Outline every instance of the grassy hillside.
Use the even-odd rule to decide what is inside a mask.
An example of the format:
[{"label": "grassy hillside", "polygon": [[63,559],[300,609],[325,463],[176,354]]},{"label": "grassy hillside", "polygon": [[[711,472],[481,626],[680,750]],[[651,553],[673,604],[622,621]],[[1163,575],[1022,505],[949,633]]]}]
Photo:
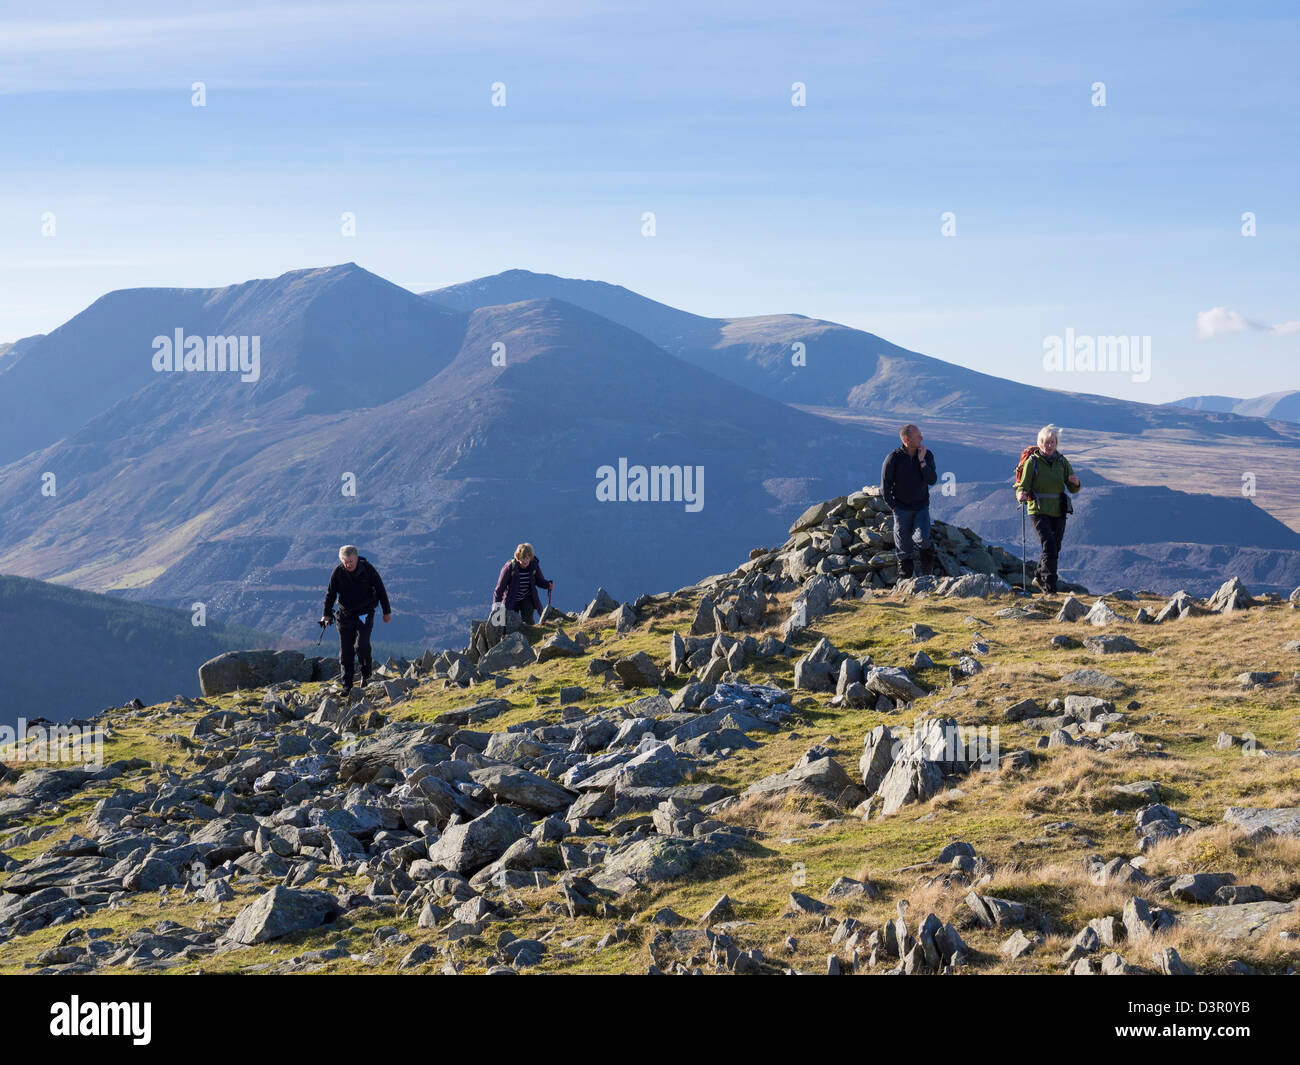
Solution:
[{"label": "grassy hillside", "polygon": [[[1282,645],[1300,639],[1300,613],[1283,603],[1152,626],[1118,623],[1103,631],[1129,634],[1143,650],[1102,656],[1049,644],[1059,632],[1081,637],[1100,631],[1086,625],[1000,616],[1013,599],[896,598],[879,593],[840,602],[797,642],[800,654],[824,636],[842,651],[872,655],[877,664],[908,665],[921,648],[937,663],[913,674],[931,692],[912,705],[916,714],[951,716],[964,725],[998,727],[1001,752],[1030,751],[1029,768],[974,773],[929,801],[872,819],[810,794],[745,799],[716,816],[754,831],[753,846],[711,866],[602,903],[597,914],[570,916],[556,885],[484,890],[500,914],[464,938],[448,938],[446,921],[420,928],[416,913],[384,900],[350,909],[331,924],[239,950],[200,949],[162,964],[136,957],[100,971],[164,968],[172,972],[391,972],[422,943],[432,951],[414,970],[481,972],[499,962],[510,938],[541,939],[548,950],[528,972],[640,972],[676,957],[654,916],[667,906],[686,920],[676,936],[682,962],[712,971],[699,919],[725,893],[735,912],[711,925],[778,966],[825,973],[830,955],[853,959],[832,937],[845,917],[877,930],[907,900],[909,926],[930,911],[961,929],[971,972],[1065,972],[1061,954],[1090,919],[1120,915],[1129,897],[1144,898],[1181,918],[1172,929],[1116,948],[1131,965],[1153,968],[1152,953],[1171,945],[1198,972],[1218,971],[1235,959],[1261,972],[1282,973],[1296,964],[1300,913],[1290,911],[1256,935],[1232,940],[1209,934],[1189,920],[1203,905],[1175,900],[1157,878],[1187,873],[1231,872],[1239,885],[1259,885],[1270,899],[1288,901],[1300,895],[1300,838],[1251,838],[1222,822],[1226,807],[1300,807],[1300,760],[1249,756],[1215,746],[1219,733],[1252,734],[1259,748],[1295,750],[1298,653]],[[576,628],[601,640],[584,655],[500,672],[507,686],[467,691],[426,678],[402,701],[378,706],[387,722],[426,722],[487,696],[507,699],[509,711],[471,728],[492,732],[571,719],[576,711],[557,703],[561,687],[584,685],[579,711],[631,701],[638,693],[602,687],[586,668],[595,654],[608,659],[643,651],[661,661],[672,633],[689,630],[699,592],[679,592],[622,635],[600,619]],[[104,760],[133,759],[119,778],[85,787],[22,822],[49,831],[39,839],[10,846],[17,823],[0,828],[0,852],[24,862],[87,830],[85,817],[106,794],[194,774],[209,757],[188,736],[195,721],[218,708],[255,713],[263,693],[252,692],[109,715],[114,729]],[[0,972],[15,973],[58,963],[58,948],[92,927],[113,944],[163,921],[214,935],[275,880],[241,873],[227,902],[201,902],[190,891],[140,892],[76,920],[14,936],[0,951]],[[751,731],[755,745],[700,767],[690,781],[740,789],[791,767],[812,745],[823,744],[854,779],[865,733],[878,724],[911,725],[900,713],[832,707],[830,695],[795,692],[796,717],[773,732]],[[1046,703],[1073,690],[1060,678],[1079,668],[1101,668],[1125,686],[1115,705],[1127,718],[1099,733],[1136,732],[1135,749],[1109,752],[1079,746],[1039,748],[1042,726],[1004,720],[1006,707],[1029,696]],[[1145,885],[1096,884],[1084,859],[1136,856],[1135,811],[1145,803],[1114,788],[1140,781],[1157,781],[1159,798],[1195,829],[1145,852]],[[1038,949],[1012,962],[998,952],[1013,930],[975,925],[963,900],[973,889],[1028,906],[1028,929],[1046,937]],[[839,876],[871,883],[877,895],[830,902],[829,918],[785,915],[792,891],[823,900]],[[969,875],[927,863],[952,841],[966,841],[988,865]],[[742,672],[747,681],[792,686],[793,657],[750,660]],[[988,646],[983,670],[953,686],[948,671],[979,634]],[[311,887],[364,890],[368,876],[341,875],[324,864]],[[570,842],[616,841],[619,826],[593,820],[590,835]],[[1276,684],[1246,687],[1240,673],[1277,670]],[[911,625],[927,625],[937,634],[923,644],[912,642]],[[278,741],[254,730],[235,747]],[[305,684],[300,690],[314,706],[321,686]],[[1050,618],[1060,600],[1033,600]],[[303,731],[304,721],[289,721],[280,732]],[[0,785],[0,809],[15,785]],[[1139,603],[1115,604],[1130,616]]]}]

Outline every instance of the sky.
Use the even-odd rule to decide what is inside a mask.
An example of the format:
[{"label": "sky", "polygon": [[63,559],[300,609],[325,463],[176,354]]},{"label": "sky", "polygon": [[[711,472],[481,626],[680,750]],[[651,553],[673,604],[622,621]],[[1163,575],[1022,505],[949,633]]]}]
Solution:
[{"label": "sky", "polygon": [[[0,342],[51,330],[109,290],[142,286],[213,287],[349,260],[418,292],[513,268],[609,281],[694,313],[716,316],[798,313],[868,330],[910,349],[1017,381],[1158,403],[1202,393],[1248,396],[1300,387],[1300,9],[1284,3],[771,3],[483,2],[303,4],[63,3],[53,8],[0,2]],[[1119,372],[1045,366],[1052,337],[1149,336],[1150,365]],[[355,215],[355,235],[343,234],[343,213]]]}]

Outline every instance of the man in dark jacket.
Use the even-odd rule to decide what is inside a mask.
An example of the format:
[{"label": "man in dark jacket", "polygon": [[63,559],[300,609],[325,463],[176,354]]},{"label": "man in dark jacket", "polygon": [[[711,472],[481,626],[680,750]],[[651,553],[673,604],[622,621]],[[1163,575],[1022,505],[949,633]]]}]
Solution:
[{"label": "man in dark jacket", "polygon": [[550,592],[554,587],[554,581],[547,580],[542,573],[539,562],[530,543],[521,543],[517,547],[513,558],[503,566],[494,590],[493,604],[504,603],[507,609],[521,613],[522,623],[532,625],[534,618],[534,610],[540,613],[542,609],[538,588],[545,588]]},{"label": "man in dark jacket", "polygon": [[907,424],[900,429],[901,445],[887,456],[882,466],[881,479],[882,495],[894,516],[894,535],[900,578],[913,577],[915,550],[919,546],[923,574],[932,571],[934,563],[929,508],[929,487],[937,482],[937,471],[934,455],[924,446],[922,434],[915,424]]},{"label": "man in dark jacket", "polygon": [[339,606],[338,623],[343,694],[348,694],[352,690],[355,660],[359,661],[362,687],[368,684],[372,671],[370,636],[374,621],[376,605],[381,607],[385,624],[391,620],[391,610],[385,587],[376,569],[351,545],[344,545],[339,552],[339,564],[332,573],[327,590],[321,623],[330,623],[336,598]]}]

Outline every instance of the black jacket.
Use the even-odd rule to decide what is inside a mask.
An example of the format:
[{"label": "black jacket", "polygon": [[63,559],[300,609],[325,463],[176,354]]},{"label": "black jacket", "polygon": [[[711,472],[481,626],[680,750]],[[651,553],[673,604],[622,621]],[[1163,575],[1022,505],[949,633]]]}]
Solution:
[{"label": "black jacket", "polygon": [[386,590],[378,572],[364,557],[359,557],[356,569],[350,572],[340,563],[335,567],[330,579],[324,603],[322,617],[329,617],[337,597],[341,613],[353,617],[369,613],[377,604],[381,605],[383,615],[391,612]]},{"label": "black jacket", "polygon": [[881,483],[883,496],[890,509],[921,509],[929,506],[929,487],[937,482],[937,467],[933,451],[927,451],[924,467],[917,456],[909,456],[906,447],[900,446],[886,457],[882,466]]}]

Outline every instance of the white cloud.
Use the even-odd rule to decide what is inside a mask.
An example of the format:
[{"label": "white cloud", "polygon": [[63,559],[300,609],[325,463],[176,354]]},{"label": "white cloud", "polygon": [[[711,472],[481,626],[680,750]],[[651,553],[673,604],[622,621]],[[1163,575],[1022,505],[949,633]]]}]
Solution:
[{"label": "white cloud", "polygon": [[1220,335],[1253,331],[1262,328],[1257,324],[1251,322],[1238,312],[1219,306],[1206,311],[1198,312],[1196,320],[1196,330],[1198,338],[1207,339]]},{"label": "white cloud", "polygon": [[1219,305],[1206,311],[1198,312],[1196,318],[1196,334],[1199,339],[1209,339],[1217,336],[1247,332],[1254,332],[1277,336],[1300,335],[1300,321],[1288,321],[1271,326],[1247,318],[1239,312]]}]

